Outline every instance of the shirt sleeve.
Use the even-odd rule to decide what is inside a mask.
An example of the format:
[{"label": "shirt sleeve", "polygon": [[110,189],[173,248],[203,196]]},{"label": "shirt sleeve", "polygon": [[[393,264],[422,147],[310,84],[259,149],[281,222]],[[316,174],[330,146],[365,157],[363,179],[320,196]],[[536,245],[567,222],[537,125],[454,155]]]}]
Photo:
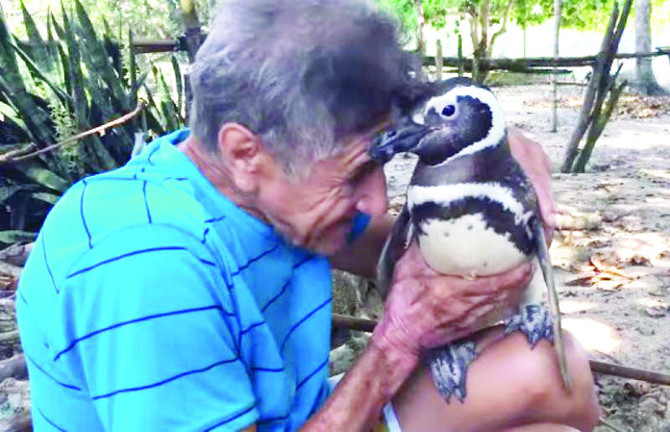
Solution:
[{"label": "shirt sleeve", "polygon": [[141,230],[130,229],[106,239],[87,254],[70,272],[62,301],[69,302],[68,307],[58,309],[70,315],[59,319],[71,324],[57,338],[61,339],[55,361],[71,362],[70,370],[79,371],[105,430],[116,432],[213,431],[238,430],[253,424],[258,418],[253,391],[246,368],[240,360],[236,341],[239,336],[235,311],[228,292],[232,283],[227,271],[201,242],[177,230],[163,227],[145,227]]}]

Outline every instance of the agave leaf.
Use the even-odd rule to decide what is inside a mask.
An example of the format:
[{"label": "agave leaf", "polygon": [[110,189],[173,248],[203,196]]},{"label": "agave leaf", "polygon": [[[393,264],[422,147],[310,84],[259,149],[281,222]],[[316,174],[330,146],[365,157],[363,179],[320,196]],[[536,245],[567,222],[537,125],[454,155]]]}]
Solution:
[{"label": "agave leaf", "polygon": [[107,21],[105,17],[103,17],[102,20],[104,29],[103,38],[108,39],[114,39],[114,36],[108,21]]},{"label": "agave leaf", "polygon": [[54,191],[63,192],[69,187],[69,182],[64,179],[54,172],[44,167],[40,162],[33,160],[25,160],[17,164],[16,167],[22,171],[20,172],[33,182],[43,187]]},{"label": "agave leaf", "polygon": [[165,117],[167,130],[172,130],[177,129],[181,119],[176,106],[171,96],[170,91],[165,79],[164,75],[160,69],[154,66],[153,70],[155,78],[161,89],[164,99],[161,103],[161,107]]},{"label": "agave leaf", "polygon": [[57,86],[53,84],[49,78],[41,70],[39,65],[35,63],[27,53],[19,47],[15,45],[12,45],[16,52],[26,65],[33,76],[46,84],[54,93],[64,105],[71,106],[72,104],[72,99]]},{"label": "agave leaf", "polygon": [[58,51],[57,47],[60,43],[54,36],[54,32],[58,25],[55,20],[49,6],[47,14],[47,49],[51,65],[50,70],[57,70],[62,74],[62,70],[60,70],[60,64],[58,60]]},{"label": "agave leaf", "polygon": [[3,13],[0,13],[0,69],[2,69],[4,77],[8,79],[15,79],[19,78],[20,80],[19,84],[23,84],[19,71],[18,63],[12,46],[13,38],[9,32],[6,23],[5,18]]},{"label": "agave leaf", "polygon": [[66,38],[65,33],[62,27],[59,25],[52,12],[49,12],[49,23],[51,23],[56,34],[60,40],[65,40]]},{"label": "agave leaf", "polygon": [[147,109],[145,110],[147,114],[146,118],[149,129],[157,131],[158,135],[162,135],[166,133],[166,129],[163,122],[164,119],[157,117],[157,114],[160,114],[160,110],[153,97],[152,93],[146,84],[142,87],[144,87],[146,93],[147,99]]},{"label": "agave leaf", "polygon": [[147,109],[143,109],[141,113],[141,129],[143,132],[145,138],[148,135],[147,118]]},{"label": "agave leaf", "polygon": [[70,69],[70,64],[69,59],[62,45],[58,44],[57,48],[63,73],[63,81],[66,91],[69,95],[73,95],[74,91],[74,87],[72,83],[72,73]]},{"label": "agave leaf", "polygon": [[49,56],[45,44],[33,19],[26,8],[23,0],[20,0],[20,7],[23,17],[23,21],[30,44],[30,54],[35,58],[37,63],[44,69],[49,69],[50,65]]},{"label": "agave leaf", "polygon": [[17,185],[0,186],[0,204],[2,204],[13,196],[18,192],[25,190],[30,188],[26,185],[17,184]]},{"label": "agave leaf", "polygon": [[16,112],[21,116],[27,127],[35,137],[38,145],[43,146],[52,141],[52,135],[50,127],[51,121],[48,113],[34,102],[33,95],[29,94],[20,78],[12,77],[11,72],[4,76],[0,73],[0,92],[4,93],[8,101],[16,108]]},{"label": "agave leaf", "polygon": [[86,80],[86,87],[92,99],[91,104],[91,112],[95,111],[96,107],[101,113],[103,119],[109,119],[114,118],[115,110],[110,101],[109,95],[105,90],[107,89],[96,79],[89,76]]},{"label": "agave leaf", "polygon": [[0,231],[0,243],[8,244],[23,243],[31,242],[35,240],[36,234],[29,232],[17,230],[8,230],[4,231]]},{"label": "agave leaf", "polygon": [[79,22],[79,24],[76,28],[80,32],[82,45],[87,54],[85,60],[90,74],[101,77],[111,89],[114,96],[120,103],[119,110],[126,111],[131,109],[127,95],[121,85],[121,79],[117,74],[107,53],[104,46],[98,38],[88,15],[79,0],[74,0],[75,8]]},{"label": "agave leaf", "polygon": [[184,112],[183,99],[183,88],[182,75],[180,67],[175,55],[171,55],[171,59],[177,90],[177,102],[176,104],[177,112],[181,115],[182,112]]},{"label": "agave leaf", "polygon": [[25,122],[17,115],[14,109],[10,106],[4,103],[0,102],[0,113],[5,119],[10,121],[20,128],[31,137],[30,130],[26,126]]},{"label": "agave leaf", "polygon": [[140,88],[144,87],[149,74],[145,72],[140,75],[135,84],[136,88],[134,87],[133,89],[136,94]]},{"label": "agave leaf", "polygon": [[175,114],[172,103],[168,101],[160,101],[162,113],[163,112],[166,123],[167,130],[174,130],[178,128],[177,124],[175,120],[176,115]]},{"label": "agave leaf", "polygon": [[49,204],[54,205],[55,205],[58,200],[60,197],[60,195],[44,192],[37,192],[39,193],[35,193],[31,194],[31,197],[35,199],[40,200]]},{"label": "agave leaf", "polygon": [[87,102],[85,93],[83,89],[83,84],[84,80],[81,65],[81,55],[78,42],[76,40],[75,33],[63,3],[61,1],[61,5],[63,16],[63,26],[68,53],[67,59],[69,64],[68,67],[70,84],[72,87],[71,94],[74,101],[74,114],[80,128],[84,129],[88,126],[87,113]]},{"label": "agave leaf", "polygon": [[111,170],[117,168],[119,165],[110,154],[110,153],[103,143],[98,135],[93,135],[84,142],[84,145],[91,145],[86,149],[95,155],[99,162],[100,168],[104,171]]},{"label": "agave leaf", "polygon": [[127,39],[129,54],[129,83],[131,90],[132,105],[137,105],[137,94],[139,87],[137,84],[137,77],[138,73],[136,60],[135,55],[133,48],[133,37],[132,30],[129,30]]}]

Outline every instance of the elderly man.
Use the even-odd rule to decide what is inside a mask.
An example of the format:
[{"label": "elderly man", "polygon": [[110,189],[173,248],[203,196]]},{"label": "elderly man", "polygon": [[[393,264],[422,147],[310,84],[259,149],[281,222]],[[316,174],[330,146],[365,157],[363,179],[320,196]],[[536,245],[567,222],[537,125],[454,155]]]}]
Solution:
[{"label": "elderly man", "polygon": [[[469,333],[490,309],[515,305],[531,271],[529,264],[502,275],[469,281],[430,272],[413,246],[399,263],[385,313],[359,361],[333,391],[327,380],[331,308],[330,265],[371,276],[389,225],[384,175],[366,154],[373,136],[392,121],[394,112],[412,97],[413,61],[400,49],[395,23],[366,0],[226,0],[192,70],[193,106],[191,128],[155,140],[143,153],[118,170],[87,178],[74,185],[49,214],[19,284],[19,323],[31,380],[35,431],[170,431],[259,430],[352,431],[359,430],[534,431],[590,430],[598,413],[585,354],[568,338],[568,357],[574,380],[572,396],[563,392],[551,346],[543,341],[531,352],[520,335],[499,340],[493,331],[479,342],[489,346],[470,370],[467,402],[447,404],[441,399],[420,363],[421,352]],[[551,213],[547,170],[537,146],[516,135],[513,150],[536,183],[546,213]]]}]

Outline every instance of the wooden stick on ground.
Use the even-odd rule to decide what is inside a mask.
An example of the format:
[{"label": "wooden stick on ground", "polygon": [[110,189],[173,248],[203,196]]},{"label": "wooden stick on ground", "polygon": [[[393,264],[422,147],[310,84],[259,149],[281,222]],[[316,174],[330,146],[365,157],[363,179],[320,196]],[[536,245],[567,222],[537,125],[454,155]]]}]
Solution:
[{"label": "wooden stick on ground", "polygon": [[27,244],[16,244],[8,247],[4,249],[0,250],[0,262],[5,262],[14,266],[23,267],[27,259],[27,258],[33,247],[34,243],[29,243]]},{"label": "wooden stick on ground", "polygon": [[0,361],[0,382],[4,381],[7,378],[14,378],[19,380],[23,380],[27,379],[27,369],[25,359],[23,354],[19,354],[8,359]]},{"label": "wooden stick on ground", "polygon": [[[595,373],[617,376],[617,377],[633,379],[651,383],[670,386],[670,375],[613,364],[594,360],[590,360],[590,364],[591,370]],[[372,332],[376,324],[374,320],[359,318],[337,314],[333,314],[333,326],[337,328],[346,328],[357,331]]]},{"label": "wooden stick on ground", "polygon": [[2,431],[9,432],[30,432],[34,429],[32,429],[31,415],[29,410],[26,410],[0,423],[0,427]]}]

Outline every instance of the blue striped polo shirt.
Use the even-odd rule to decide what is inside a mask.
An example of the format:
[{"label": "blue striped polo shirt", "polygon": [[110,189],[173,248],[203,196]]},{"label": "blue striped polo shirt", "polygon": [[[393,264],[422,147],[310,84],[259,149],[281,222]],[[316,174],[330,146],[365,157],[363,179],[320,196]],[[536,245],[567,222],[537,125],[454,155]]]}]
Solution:
[{"label": "blue striped polo shirt", "polygon": [[175,144],[185,139],[189,131],[183,130],[158,139],[121,169],[86,178],[71,187],[48,215],[21,277],[17,305],[21,337],[28,364],[35,431],[46,431],[212,431],[237,430],[256,423],[259,430],[296,430],[321,406],[328,394],[327,377],[331,312],[331,286],[328,260],[288,244],[268,225],[246,213],[222,196]]}]

